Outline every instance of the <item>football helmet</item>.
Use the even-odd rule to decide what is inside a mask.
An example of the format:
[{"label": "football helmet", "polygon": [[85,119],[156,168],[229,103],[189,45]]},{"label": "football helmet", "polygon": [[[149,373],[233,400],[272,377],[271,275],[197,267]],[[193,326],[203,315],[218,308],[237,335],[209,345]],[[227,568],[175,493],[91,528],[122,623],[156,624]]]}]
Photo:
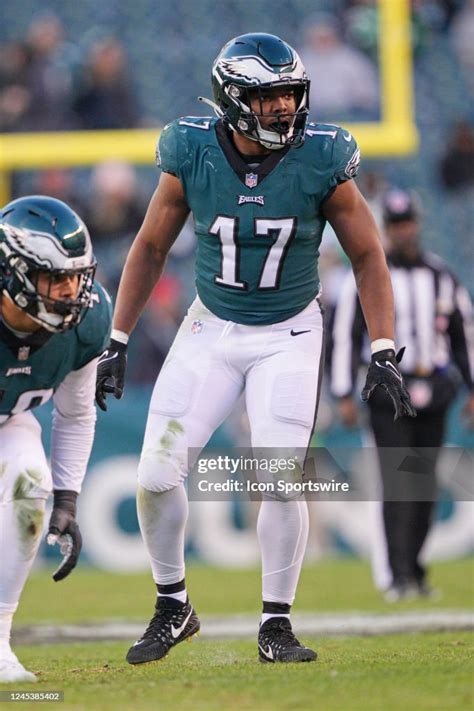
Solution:
[{"label": "football helmet", "polygon": [[[61,332],[78,325],[89,307],[96,265],[88,230],[77,214],[62,201],[46,196],[28,196],[10,202],[0,212],[0,292],[10,298],[14,304],[47,330],[53,332]],[[51,288],[57,279],[65,275],[78,275],[78,291],[74,298],[64,300],[50,297]],[[41,294],[38,290],[39,275],[47,275],[47,280],[42,279]]]},{"label": "football helmet", "polygon": [[[296,51],[278,37],[264,33],[250,33],[233,38],[224,46],[213,65],[212,72],[212,82],[216,111],[234,130],[250,139],[258,142],[270,150],[280,149],[288,145],[295,147],[301,145],[304,140],[304,133],[309,110],[309,91],[310,83],[302,63]],[[275,120],[267,130],[261,127],[260,118],[264,116],[262,102],[266,90],[279,87],[288,88],[294,92],[296,103],[296,112],[282,115],[275,114]],[[260,111],[251,110],[251,100],[256,97],[260,99]]]}]

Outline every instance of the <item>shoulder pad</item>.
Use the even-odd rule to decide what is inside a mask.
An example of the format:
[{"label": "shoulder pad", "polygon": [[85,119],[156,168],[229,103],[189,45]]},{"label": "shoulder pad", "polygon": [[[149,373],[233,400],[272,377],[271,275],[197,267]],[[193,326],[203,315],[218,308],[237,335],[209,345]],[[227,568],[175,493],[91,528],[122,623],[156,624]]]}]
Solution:
[{"label": "shoulder pad", "polygon": [[313,147],[314,152],[314,158],[322,168],[330,173],[331,182],[337,184],[353,178],[357,174],[360,160],[360,152],[354,138],[350,132],[336,125],[328,124],[309,123],[306,130],[306,142],[309,148]]},{"label": "shoulder pad", "polygon": [[[84,347],[84,351],[87,355],[87,359],[81,358],[84,364],[90,359],[103,352],[109,341],[112,322],[112,300],[108,293],[100,284],[96,282],[93,289],[91,303],[87,313],[82,320],[76,330],[77,339],[80,345]],[[75,367],[81,367],[80,364]]]},{"label": "shoulder pad", "polygon": [[163,172],[168,172],[174,175],[178,175],[177,142],[177,120],[169,123],[161,130],[156,149],[156,162]]},{"label": "shoulder pad", "polygon": [[354,138],[350,132],[344,129],[339,127],[337,133],[334,144],[333,162],[334,170],[334,174],[338,183],[344,182],[356,176],[359,170],[360,158],[360,151]]},{"label": "shoulder pad", "polygon": [[187,143],[205,135],[218,119],[214,117],[204,117],[186,116],[177,119],[165,126],[161,132],[156,151],[156,161],[158,166],[162,171],[167,172],[179,177],[180,163],[180,147],[183,143]]}]

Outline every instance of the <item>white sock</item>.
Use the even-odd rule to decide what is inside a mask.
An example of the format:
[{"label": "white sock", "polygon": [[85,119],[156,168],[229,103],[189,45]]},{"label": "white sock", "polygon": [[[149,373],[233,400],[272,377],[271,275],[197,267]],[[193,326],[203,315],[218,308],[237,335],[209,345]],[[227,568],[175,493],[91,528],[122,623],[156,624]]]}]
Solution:
[{"label": "white sock", "polygon": [[257,524],[257,533],[260,545],[262,558],[262,599],[269,602],[292,604],[294,599],[307,542],[309,526],[308,511],[306,501],[263,501],[260,508]]},{"label": "white sock", "polygon": [[21,593],[32,566],[40,543],[43,526],[45,499],[17,499],[0,504],[0,559],[2,566],[2,573],[0,577],[0,642],[3,649],[9,644],[13,615],[17,608]]},{"label": "white sock", "polygon": [[261,624],[265,623],[267,620],[275,617],[279,617],[279,618],[283,617],[289,620],[290,620],[290,614],[267,613],[266,613],[262,613],[261,620]]},{"label": "white sock", "polygon": [[179,601],[183,603],[185,603],[187,599],[187,592],[185,588],[184,590],[174,593],[165,593],[167,594],[158,593],[159,598],[160,597],[167,597],[172,598]]},{"label": "white sock", "polygon": [[188,512],[188,502],[184,484],[180,485],[168,491],[160,493],[148,491],[139,485],[137,495],[137,505],[138,515],[141,532],[150,556],[152,571],[155,584],[168,585],[179,582],[185,577],[184,550],[184,535]]}]

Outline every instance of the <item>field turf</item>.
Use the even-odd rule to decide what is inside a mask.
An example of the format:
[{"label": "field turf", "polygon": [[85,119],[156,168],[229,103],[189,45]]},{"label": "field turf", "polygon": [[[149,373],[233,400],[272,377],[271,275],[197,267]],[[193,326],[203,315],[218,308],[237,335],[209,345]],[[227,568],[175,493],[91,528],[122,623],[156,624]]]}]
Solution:
[{"label": "field turf", "polygon": [[[75,623],[115,618],[131,621],[143,621],[150,617],[156,592],[151,576],[147,573],[122,575],[93,570],[82,566],[61,583],[53,583],[50,570],[34,573],[27,582],[15,620],[15,624],[30,624],[42,622],[62,622]],[[293,610],[298,611],[325,612],[359,611],[374,612],[392,612],[398,609],[467,608],[472,606],[474,597],[474,566],[472,558],[449,562],[440,562],[433,566],[432,584],[443,592],[442,598],[434,603],[423,601],[409,602],[389,607],[373,588],[368,564],[352,558],[337,559],[332,559],[304,567]],[[254,613],[257,619],[260,612],[260,574],[259,570],[225,570],[196,565],[188,565],[186,579],[190,597],[197,611],[203,614]]]},{"label": "field turf", "polygon": [[16,649],[25,665],[40,675],[39,684],[22,686],[23,690],[64,690],[65,704],[41,704],[41,708],[100,710],[156,709],[183,710],[246,709],[250,710],[317,709],[321,711],[424,711],[435,709],[442,711],[472,711],[472,641],[468,633],[452,633],[307,640],[317,647],[321,659],[313,663],[293,666],[262,664],[256,660],[256,643],[248,641],[207,641],[196,639],[190,644],[183,643],[160,662],[130,668],[123,659],[127,646],[122,643],[96,643],[31,647]]},{"label": "field turf", "polygon": [[[473,707],[473,641],[470,632],[456,632],[374,636],[370,637],[331,637],[312,639],[302,634],[302,640],[319,651],[318,662],[301,665],[261,665],[257,659],[256,640],[207,640],[201,636],[176,647],[164,661],[131,668],[124,660],[128,642],[100,642],[14,647],[22,662],[40,677],[37,685],[16,685],[19,689],[37,691],[64,690],[66,702],[59,704],[41,703],[41,708],[90,711],[160,709],[167,711],[259,710],[378,711],[470,711]],[[93,571],[83,567],[62,583],[54,584],[46,570],[35,573],[27,584],[14,625],[51,622],[68,623],[117,619],[146,622],[150,615],[155,591],[149,575],[119,575]],[[452,608],[465,609],[472,605],[473,587],[472,560],[436,564],[433,569],[433,583],[443,591],[443,598],[435,602],[414,602],[387,606],[373,590],[367,565],[351,559],[325,561],[305,568],[294,610],[320,612],[366,611],[394,613],[403,610]],[[259,611],[259,571],[218,570],[189,565],[187,577],[194,605],[202,614],[254,613],[257,622]]]}]

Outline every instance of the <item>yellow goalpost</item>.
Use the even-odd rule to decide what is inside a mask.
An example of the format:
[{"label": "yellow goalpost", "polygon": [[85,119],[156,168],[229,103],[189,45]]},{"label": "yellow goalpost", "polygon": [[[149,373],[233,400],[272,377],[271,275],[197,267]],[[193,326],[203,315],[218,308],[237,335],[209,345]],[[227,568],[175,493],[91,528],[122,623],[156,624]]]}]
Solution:
[{"label": "yellow goalpost", "polygon": [[[410,0],[378,0],[379,10],[379,56],[381,91],[381,121],[349,124],[345,125],[356,137],[364,156],[374,157],[407,155],[414,152],[418,145],[418,135],[415,123],[414,108],[410,8]],[[153,164],[158,133],[157,129],[144,129],[0,134],[0,205],[6,204],[10,196],[10,173],[15,170],[45,169],[52,167],[81,167],[112,159],[127,161],[136,164]]]}]

